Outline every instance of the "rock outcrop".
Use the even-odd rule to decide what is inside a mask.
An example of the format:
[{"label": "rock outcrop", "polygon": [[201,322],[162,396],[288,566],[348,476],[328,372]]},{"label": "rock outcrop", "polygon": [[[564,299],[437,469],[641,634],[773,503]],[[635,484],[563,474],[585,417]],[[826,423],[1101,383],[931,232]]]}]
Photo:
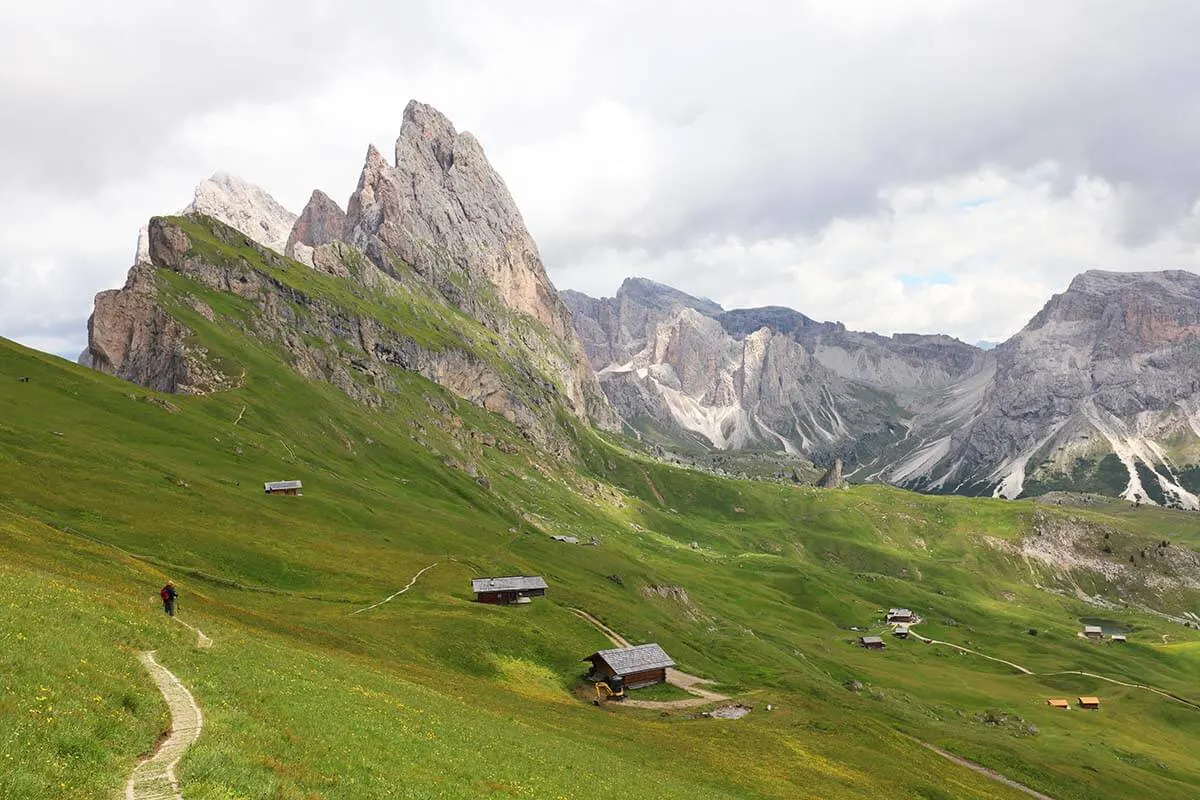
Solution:
[{"label": "rock outcrop", "polygon": [[310,266],[314,266],[313,254],[315,249],[323,245],[341,241],[346,222],[346,215],[339,205],[321,190],[314,190],[308,202],[296,220],[287,239],[284,254]]},{"label": "rock outcrop", "polygon": [[282,255],[297,217],[285,208],[263,189],[238,177],[219,172],[197,185],[193,200],[181,213],[186,214],[202,214],[224,223],[244,234],[254,241]]}]

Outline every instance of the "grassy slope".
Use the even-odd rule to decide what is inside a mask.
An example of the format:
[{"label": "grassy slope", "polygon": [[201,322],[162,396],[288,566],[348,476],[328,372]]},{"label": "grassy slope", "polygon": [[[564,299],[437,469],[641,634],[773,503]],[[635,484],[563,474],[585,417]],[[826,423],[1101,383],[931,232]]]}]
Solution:
[{"label": "grassy slope", "polygon": [[[426,382],[397,373],[402,390],[382,412],[356,406],[331,387],[306,382],[280,365],[278,353],[197,317],[189,318],[203,344],[248,374],[245,387],[219,396],[168,399],[7,343],[0,343],[0,550],[4,651],[15,677],[0,702],[0,764],[19,763],[0,796],[48,796],[65,782],[77,797],[108,797],[162,725],[164,708],[131,653],[154,646],[205,706],[210,727],[181,767],[188,797],[866,797],[1019,797],[914,745],[904,731],[986,764],[1058,797],[1194,796],[1200,789],[1199,714],[1157,696],[1073,676],[1030,678],[988,661],[908,640],[873,654],[854,647],[848,625],[877,626],[879,608],[911,604],[931,620],[924,632],[1041,670],[1082,669],[1149,683],[1192,697],[1200,674],[1200,636],[1151,617],[1106,611],[1136,631],[1130,647],[1118,649],[1077,639],[1079,618],[1097,613],[1072,599],[1033,589],[1026,566],[978,545],[979,533],[1013,540],[1027,531],[1030,504],[913,495],[877,486],[837,492],[717,479],[643,460],[583,431],[577,435],[588,473],[557,470],[502,421],[461,402],[450,415],[436,409],[454,401]],[[585,607],[633,640],[659,640],[687,670],[707,676],[759,710],[737,723],[626,709],[594,709],[578,696],[581,657],[607,643],[566,607]],[[548,599],[517,610],[469,603],[470,576],[511,572],[545,573],[552,586]],[[212,651],[195,651],[185,630],[167,625],[154,607],[154,591],[169,574],[182,585],[181,611],[218,641]],[[1170,520],[1176,542],[1197,544],[1193,518],[1173,515],[1161,522],[1104,517],[1151,541]],[[1047,695],[1100,693],[1105,711],[1053,713],[1042,704]],[[50,724],[34,719],[41,686],[53,686],[69,711]],[[510,455],[455,434],[456,420],[520,446]],[[304,498],[265,497],[261,481],[293,477],[305,480]],[[693,605],[642,595],[646,584],[683,585]],[[371,612],[351,613],[390,594],[434,561],[413,591]],[[548,540],[559,531],[601,539],[600,548],[571,547]],[[488,492],[444,457],[475,464],[493,483]],[[1038,728],[982,723],[999,712],[1017,715]],[[38,636],[38,648],[8,647],[14,632]]]}]

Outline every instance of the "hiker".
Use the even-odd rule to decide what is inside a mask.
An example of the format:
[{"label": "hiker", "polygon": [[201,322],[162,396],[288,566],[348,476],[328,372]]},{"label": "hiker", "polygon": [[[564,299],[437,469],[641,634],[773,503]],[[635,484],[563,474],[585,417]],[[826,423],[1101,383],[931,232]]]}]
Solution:
[{"label": "hiker", "polygon": [[169,580],[163,588],[160,593],[163,603],[164,613],[170,616],[175,616],[175,611],[176,599],[178,595],[177,591],[173,582]]}]

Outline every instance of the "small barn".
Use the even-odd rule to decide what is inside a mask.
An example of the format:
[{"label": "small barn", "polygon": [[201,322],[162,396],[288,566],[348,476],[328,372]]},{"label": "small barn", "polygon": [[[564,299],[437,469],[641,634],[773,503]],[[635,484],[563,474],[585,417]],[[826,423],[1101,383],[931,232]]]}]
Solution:
[{"label": "small barn", "polygon": [[1078,699],[1079,707],[1086,709],[1100,709],[1100,700],[1098,697],[1090,696],[1080,696]]},{"label": "small barn", "polygon": [[907,623],[898,623],[894,626],[893,633],[895,636],[906,640],[910,632],[910,625]]},{"label": "small barn", "polygon": [[910,609],[904,608],[893,608],[888,611],[886,619],[888,623],[898,622],[907,623],[913,623],[915,620],[915,615]]},{"label": "small barn", "polygon": [[1093,625],[1085,625],[1083,633],[1087,638],[1103,638],[1103,630],[1101,626]]},{"label": "small barn", "polygon": [[582,660],[592,662],[591,680],[607,680],[615,676],[623,678],[626,687],[632,689],[666,682],[666,668],[675,666],[675,663],[657,643],[651,643],[630,647],[599,651]]},{"label": "small barn", "polygon": [[533,597],[544,597],[548,585],[542,576],[510,576],[508,577],[486,577],[472,580],[472,590],[476,597],[476,602],[504,605],[527,602]]},{"label": "small barn", "polygon": [[884,649],[886,646],[883,640],[880,636],[862,636],[859,641],[861,646],[870,649]]},{"label": "small barn", "polygon": [[266,494],[277,494],[295,496],[302,495],[302,482],[299,480],[286,480],[284,481],[265,482],[264,486]]},{"label": "small barn", "polygon": [[1069,710],[1070,706],[1068,700],[1064,698],[1049,698],[1046,703],[1051,707],[1058,709]]},{"label": "small barn", "polygon": [[1127,636],[1124,634],[1114,634],[1110,637],[1110,641],[1116,643],[1127,643]]}]

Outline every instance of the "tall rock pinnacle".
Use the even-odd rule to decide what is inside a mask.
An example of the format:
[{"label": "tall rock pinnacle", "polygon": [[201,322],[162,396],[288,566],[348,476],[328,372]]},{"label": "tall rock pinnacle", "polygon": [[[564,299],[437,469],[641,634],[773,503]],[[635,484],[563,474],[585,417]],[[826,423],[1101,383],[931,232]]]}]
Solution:
[{"label": "tall rock pinnacle", "polygon": [[[432,107],[415,101],[408,103],[395,149],[396,164],[391,167],[373,146],[369,149],[358,186],[348,205],[343,239],[363,250],[380,268],[400,279],[408,267],[435,287],[449,302],[499,333],[519,335],[559,379],[574,412],[603,427],[612,427],[617,420],[599,388],[571,322],[570,312],[549,280],[536,247],[503,180],[490,166],[479,143],[468,133],[459,133],[445,116]],[[495,306],[495,301],[538,322],[558,341],[544,340],[526,330],[514,331],[508,314]]]}]

